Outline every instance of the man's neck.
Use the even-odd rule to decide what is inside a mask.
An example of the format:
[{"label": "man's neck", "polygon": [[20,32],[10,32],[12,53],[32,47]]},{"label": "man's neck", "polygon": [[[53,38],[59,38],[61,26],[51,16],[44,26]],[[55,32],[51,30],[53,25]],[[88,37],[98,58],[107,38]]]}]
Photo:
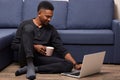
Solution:
[{"label": "man's neck", "polygon": [[38,18],[34,18],[36,19],[33,19],[33,23],[39,28],[43,27],[42,26],[41,23]]}]

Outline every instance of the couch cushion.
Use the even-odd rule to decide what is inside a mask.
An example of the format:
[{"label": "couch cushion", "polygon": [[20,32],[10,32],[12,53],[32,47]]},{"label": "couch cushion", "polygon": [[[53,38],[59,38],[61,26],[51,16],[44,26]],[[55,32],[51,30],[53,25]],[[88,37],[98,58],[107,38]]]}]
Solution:
[{"label": "couch cushion", "polygon": [[68,17],[67,28],[70,29],[106,29],[111,27],[113,15],[114,9],[113,11],[114,5],[114,1],[112,0],[70,0],[68,6],[69,4],[68,9]]},{"label": "couch cushion", "polygon": [[[54,5],[54,9],[55,8],[53,17],[50,23],[57,29],[65,29],[66,25],[67,13],[67,1],[52,1],[50,2]],[[44,1],[42,0],[25,0],[24,3],[23,17],[23,21],[24,20],[30,19],[36,17],[37,13],[37,7],[40,1]]]},{"label": "couch cushion", "polygon": [[23,1],[21,0],[0,0],[0,27],[4,28],[5,27],[17,27],[18,25],[21,21],[22,15],[21,17],[22,11],[22,5]]},{"label": "couch cushion", "polygon": [[62,39],[64,44],[113,44],[114,42],[113,34],[112,30],[58,30],[59,34],[60,34],[61,38]]},{"label": "couch cushion", "polygon": [[14,34],[16,31],[16,29],[0,29],[0,50],[1,50],[9,46],[10,45],[12,40],[13,40]]}]

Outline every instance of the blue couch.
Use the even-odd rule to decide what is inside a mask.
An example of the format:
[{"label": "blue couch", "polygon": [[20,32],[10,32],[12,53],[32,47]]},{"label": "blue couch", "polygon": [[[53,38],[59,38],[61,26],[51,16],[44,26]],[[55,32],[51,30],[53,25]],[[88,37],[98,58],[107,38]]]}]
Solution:
[{"label": "blue couch", "polygon": [[[69,2],[65,1],[56,1],[48,0],[53,4],[55,8],[54,15],[51,22],[50,23],[57,29],[66,48],[70,51],[77,62],[82,62],[83,56],[86,54],[90,54],[96,52],[102,51],[106,51],[106,55],[105,58],[104,63],[108,63],[119,64],[120,62],[120,35],[120,23],[119,21],[114,19],[113,17],[114,9],[114,0],[69,0]],[[17,54],[13,54],[13,53],[10,48],[10,46],[18,26],[19,25],[21,21],[33,18],[37,15],[37,7],[38,3],[43,0],[24,0],[24,2],[21,0],[0,0],[0,71],[11,63],[15,61],[17,61]]]}]

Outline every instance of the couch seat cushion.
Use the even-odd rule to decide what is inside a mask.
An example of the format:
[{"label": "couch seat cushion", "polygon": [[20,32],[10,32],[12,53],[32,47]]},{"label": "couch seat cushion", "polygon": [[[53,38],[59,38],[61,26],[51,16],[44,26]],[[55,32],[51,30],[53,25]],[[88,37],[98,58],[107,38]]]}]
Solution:
[{"label": "couch seat cushion", "polygon": [[62,39],[64,44],[113,44],[114,43],[113,34],[112,30],[58,30],[59,34],[60,34],[61,38]]}]

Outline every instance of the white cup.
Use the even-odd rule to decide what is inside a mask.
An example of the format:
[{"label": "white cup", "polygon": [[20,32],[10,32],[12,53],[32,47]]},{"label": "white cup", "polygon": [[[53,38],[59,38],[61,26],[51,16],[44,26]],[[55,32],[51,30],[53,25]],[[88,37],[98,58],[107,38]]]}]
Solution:
[{"label": "white cup", "polygon": [[47,46],[46,49],[46,56],[51,56],[53,54],[54,48],[54,47]]}]

